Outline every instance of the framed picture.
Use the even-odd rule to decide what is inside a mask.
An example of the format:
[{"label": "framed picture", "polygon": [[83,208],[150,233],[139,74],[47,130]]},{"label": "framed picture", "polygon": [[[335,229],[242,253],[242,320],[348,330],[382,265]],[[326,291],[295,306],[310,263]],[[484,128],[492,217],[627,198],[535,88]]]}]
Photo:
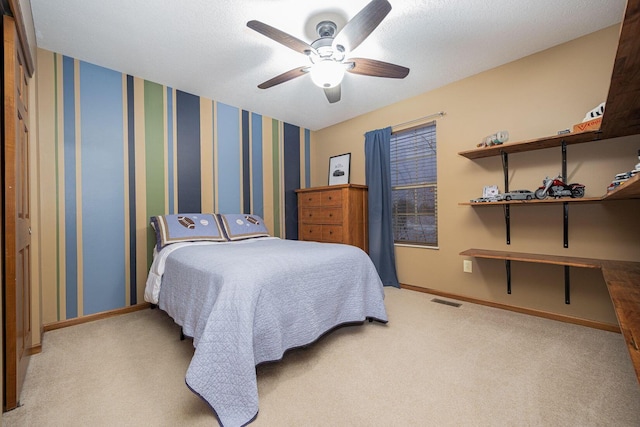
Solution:
[{"label": "framed picture", "polygon": [[349,183],[350,173],[350,153],[349,153],[339,155],[330,157],[329,166],[328,184],[331,185],[345,184]]}]

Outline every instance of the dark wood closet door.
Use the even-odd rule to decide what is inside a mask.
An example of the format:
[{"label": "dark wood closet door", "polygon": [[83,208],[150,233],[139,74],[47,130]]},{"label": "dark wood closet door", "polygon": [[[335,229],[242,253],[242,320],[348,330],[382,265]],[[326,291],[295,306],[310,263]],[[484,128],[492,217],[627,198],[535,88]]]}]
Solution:
[{"label": "dark wood closet door", "polygon": [[18,407],[22,385],[28,364],[28,351],[31,346],[31,250],[29,162],[28,78],[23,59],[14,19],[3,15],[4,51],[4,129],[2,154],[4,167],[3,186],[4,236],[3,240],[4,320],[5,325],[4,336],[4,398],[3,407],[5,411]]}]

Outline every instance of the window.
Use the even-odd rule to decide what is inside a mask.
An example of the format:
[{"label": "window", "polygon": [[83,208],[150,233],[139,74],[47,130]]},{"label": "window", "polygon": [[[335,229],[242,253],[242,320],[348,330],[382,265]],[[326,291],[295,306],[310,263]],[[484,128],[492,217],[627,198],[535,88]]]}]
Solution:
[{"label": "window", "polygon": [[393,133],[391,137],[391,174],[394,243],[434,247],[438,247],[437,234],[437,195],[436,130],[435,121],[424,125]]}]

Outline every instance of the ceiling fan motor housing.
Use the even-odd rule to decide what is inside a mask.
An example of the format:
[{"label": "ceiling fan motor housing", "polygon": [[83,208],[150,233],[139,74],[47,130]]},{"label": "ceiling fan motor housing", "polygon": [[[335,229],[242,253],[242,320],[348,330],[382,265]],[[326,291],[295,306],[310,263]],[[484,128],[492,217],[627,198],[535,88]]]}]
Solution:
[{"label": "ceiling fan motor housing", "polygon": [[345,56],[345,50],[343,46],[339,45],[334,46],[333,44],[335,35],[337,30],[337,27],[335,23],[331,21],[321,21],[316,27],[317,32],[320,37],[310,44],[318,54],[318,58],[310,55],[312,62],[315,63],[319,60],[331,59],[338,62],[342,61]]},{"label": "ceiling fan motor housing", "polygon": [[316,25],[316,31],[321,38],[329,37],[332,38],[334,37],[337,31],[337,27],[335,23],[331,21],[322,21]]}]

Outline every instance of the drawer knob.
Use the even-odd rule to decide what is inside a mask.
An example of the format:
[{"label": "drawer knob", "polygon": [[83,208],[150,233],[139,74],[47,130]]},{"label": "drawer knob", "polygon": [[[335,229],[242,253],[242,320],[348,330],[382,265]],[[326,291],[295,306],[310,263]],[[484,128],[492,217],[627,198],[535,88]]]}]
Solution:
[{"label": "drawer knob", "polygon": [[329,231],[329,234],[332,235],[332,231]]},{"label": "drawer knob", "polygon": [[332,200],[332,196],[329,196],[328,199],[331,200]]},{"label": "drawer knob", "polygon": [[332,217],[332,213],[331,214],[330,212],[329,217]]}]

